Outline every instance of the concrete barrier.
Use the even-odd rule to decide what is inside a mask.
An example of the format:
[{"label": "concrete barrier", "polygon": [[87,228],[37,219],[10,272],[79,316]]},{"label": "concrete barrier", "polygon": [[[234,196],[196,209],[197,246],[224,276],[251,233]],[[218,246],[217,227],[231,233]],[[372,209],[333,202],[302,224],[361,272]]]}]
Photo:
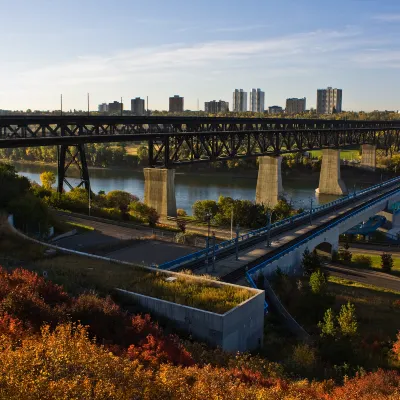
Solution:
[{"label": "concrete barrier", "polygon": [[[116,289],[120,294],[147,309],[157,314],[173,321],[180,328],[191,334],[195,338],[205,341],[213,346],[217,346],[226,351],[232,352],[253,350],[261,346],[263,342],[264,318],[264,302],[265,296],[263,291],[255,289],[248,289],[254,291],[254,296],[235,307],[224,314],[219,314],[175,303],[120,289]],[[219,285],[228,285],[221,282],[215,282]]]},{"label": "concrete barrier", "polygon": [[[213,345],[232,352],[253,350],[262,345],[263,341],[264,321],[264,306],[265,296],[264,291],[251,288],[245,288],[255,294],[247,300],[223,314],[219,314],[183,305],[116,288],[121,293],[125,293],[144,308],[174,321],[177,325],[197,338],[208,342]],[[122,265],[129,265],[134,266],[134,264],[109,258],[64,248],[37,240],[25,235],[9,224],[8,225],[13,232],[24,239],[43,246],[49,249],[53,249],[63,253],[76,255]],[[163,274],[167,277],[182,276],[180,273],[135,265],[137,267]],[[232,286],[242,290],[243,287],[213,280],[214,285],[225,286]],[[202,282],[211,280],[198,276],[190,276],[191,280]]]}]

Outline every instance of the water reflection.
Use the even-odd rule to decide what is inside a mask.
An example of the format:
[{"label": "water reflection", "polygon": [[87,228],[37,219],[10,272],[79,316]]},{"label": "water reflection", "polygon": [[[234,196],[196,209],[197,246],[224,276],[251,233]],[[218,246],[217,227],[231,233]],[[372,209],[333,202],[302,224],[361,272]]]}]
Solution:
[{"label": "water reflection", "polygon": [[[176,176],[176,193],[177,207],[183,209],[190,214],[192,205],[196,200],[209,199],[218,200],[219,195],[228,196],[237,199],[255,200],[255,196],[257,177],[256,171],[247,176],[241,176],[239,171],[231,174],[223,173],[213,173],[206,175],[202,175],[194,173],[184,173],[177,171]],[[112,190],[123,190],[131,193],[143,200],[144,190],[144,176],[142,171],[138,171],[102,169],[90,169],[91,189],[96,193],[103,189],[107,193]],[[326,203],[335,200],[339,196],[321,195],[317,196],[315,190],[318,185],[318,178],[315,174],[306,179],[299,179],[294,176],[283,176],[283,184],[286,198],[298,208],[309,208],[312,200],[313,206]],[[30,164],[13,163],[20,174],[40,184],[40,174],[45,171],[57,172],[56,167]],[[345,181],[349,188],[358,190],[366,186],[352,181]],[[72,178],[68,180],[73,184],[77,184],[79,180]]]}]

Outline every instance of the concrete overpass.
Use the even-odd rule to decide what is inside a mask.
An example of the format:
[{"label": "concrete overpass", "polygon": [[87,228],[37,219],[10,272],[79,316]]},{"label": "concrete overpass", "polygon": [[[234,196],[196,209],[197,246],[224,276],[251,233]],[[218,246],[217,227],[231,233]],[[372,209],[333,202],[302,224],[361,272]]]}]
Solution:
[{"label": "concrete overpass", "polygon": [[[339,235],[381,211],[385,210],[400,199],[400,177],[383,183],[344,197],[333,202],[303,213],[274,224],[270,228],[266,227],[248,233],[238,238],[172,261],[159,266],[164,269],[179,270],[191,268],[200,274],[207,273],[218,276],[225,281],[239,283],[245,283],[245,275],[251,283],[261,275],[268,276],[275,272],[277,267],[288,273],[298,273],[303,252],[307,248],[311,251],[322,243],[329,243],[332,251],[337,250],[339,243]],[[272,241],[272,246],[266,247],[268,232]]]}]

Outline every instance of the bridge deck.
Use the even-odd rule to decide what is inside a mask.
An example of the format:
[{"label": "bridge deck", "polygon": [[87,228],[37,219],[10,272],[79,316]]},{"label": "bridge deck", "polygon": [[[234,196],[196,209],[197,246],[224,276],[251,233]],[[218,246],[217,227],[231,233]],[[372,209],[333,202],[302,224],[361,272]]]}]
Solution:
[{"label": "bridge deck", "polygon": [[[202,267],[196,269],[196,274],[205,274],[207,273],[212,276],[223,277],[260,258],[272,251],[284,245],[327,222],[328,222],[360,205],[361,205],[377,197],[377,193],[361,200],[355,201],[351,204],[338,209],[336,213],[313,219],[312,225],[309,225],[295,228],[293,231],[282,233],[272,237],[272,245],[268,249],[265,245],[265,241],[257,244],[239,253],[239,258],[237,261],[235,254],[226,257],[215,262],[215,272],[212,272],[212,265]],[[392,188],[381,191],[380,195],[394,189]]]}]

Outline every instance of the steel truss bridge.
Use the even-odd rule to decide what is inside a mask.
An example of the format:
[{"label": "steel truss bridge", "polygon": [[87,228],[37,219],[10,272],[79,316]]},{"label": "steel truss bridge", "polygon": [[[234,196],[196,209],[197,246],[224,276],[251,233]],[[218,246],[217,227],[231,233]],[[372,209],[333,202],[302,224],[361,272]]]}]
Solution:
[{"label": "steel truss bridge", "polygon": [[59,190],[63,191],[63,183],[66,179],[68,167],[75,164],[81,172],[81,185],[89,186],[89,175],[87,169],[84,144],[136,141],[148,141],[148,167],[170,168],[179,165],[220,161],[236,158],[246,158],[306,151],[329,148],[344,148],[368,143],[376,145],[380,149],[400,151],[400,121],[360,121],[342,120],[296,119],[192,117],[140,117],[118,116],[66,116],[10,116],[0,117],[0,148],[44,146],[58,146],[59,154]]}]

